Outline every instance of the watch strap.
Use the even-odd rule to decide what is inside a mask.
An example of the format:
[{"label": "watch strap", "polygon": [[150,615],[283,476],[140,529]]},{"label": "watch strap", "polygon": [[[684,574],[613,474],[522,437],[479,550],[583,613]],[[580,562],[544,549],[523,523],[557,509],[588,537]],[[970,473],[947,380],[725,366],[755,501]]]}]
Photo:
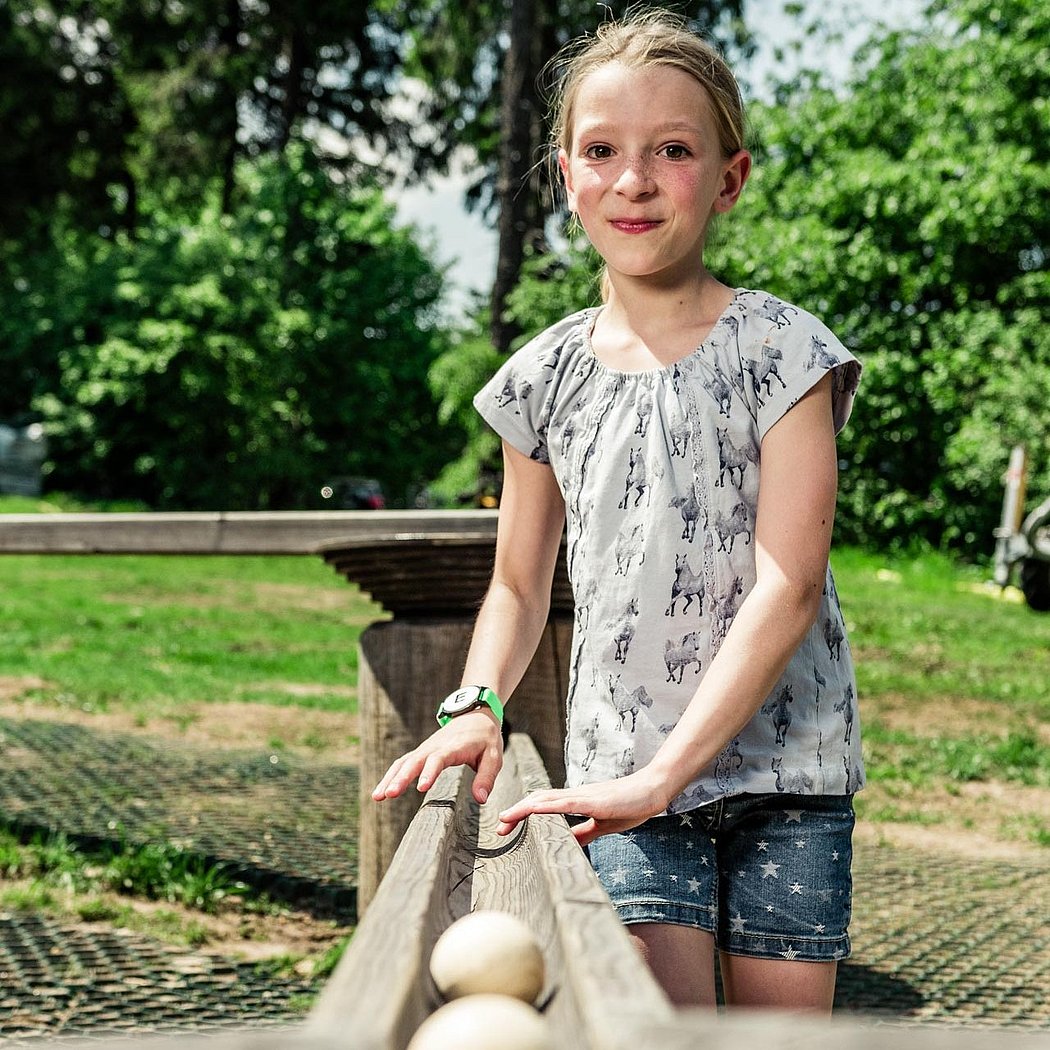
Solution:
[{"label": "watch strap", "polygon": [[482,706],[488,706],[497,719],[498,723],[502,726],[504,715],[503,705],[496,693],[487,687],[480,687],[478,698],[467,708],[455,714],[444,713],[444,701],[439,706],[437,714],[438,725],[444,726],[455,717]]}]

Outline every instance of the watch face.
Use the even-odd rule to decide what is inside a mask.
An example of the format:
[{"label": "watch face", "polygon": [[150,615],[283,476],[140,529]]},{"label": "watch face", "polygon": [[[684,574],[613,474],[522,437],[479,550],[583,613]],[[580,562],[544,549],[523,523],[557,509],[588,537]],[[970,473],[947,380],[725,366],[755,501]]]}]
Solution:
[{"label": "watch face", "polygon": [[444,713],[454,715],[467,710],[477,703],[482,691],[480,687],[474,686],[468,686],[458,690],[446,698],[442,705]]}]

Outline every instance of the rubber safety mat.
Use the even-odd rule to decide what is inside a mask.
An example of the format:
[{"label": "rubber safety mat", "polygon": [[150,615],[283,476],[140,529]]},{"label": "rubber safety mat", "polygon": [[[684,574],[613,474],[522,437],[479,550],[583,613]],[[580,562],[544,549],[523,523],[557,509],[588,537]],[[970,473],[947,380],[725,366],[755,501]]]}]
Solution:
[{"label": "rubber safety mat", "polygon": [[173,950],[127,931],[60,923],[32,915],[0,912],[0,1045],[19,1044],[41,1037],[81,1036],[95,1032],[139,1034],[285,1025],[299,1019],[313,989],[300,981],[279,978],[247,964]]},{"label": "rubber safety mat", "polygon": [[[278,755],[216,751],[44,722],[0,719],[0,819],[100,840],[171,840],[303,899],[318,894],[330,902],[351,900],[356,872],[357,771]],[[859,844],[854,863],[853,957],[841,966],[836,1005],[841,1013],[860,1013],[889,1024],[934,1023],[1050,1030],[1050,864],[961,858],[955,855]],[[29,1035],[85,1033],[116,1029],[146,1032],[292,1023],[300,1019],[307,985],[261,973],[255,967],[173,950],[122,931],[0,911],[0,1043]]]},{"label": "rubber safety mat", "polygon": [[284,754],[208,749],[127,734],[103,733],[75,725],[33,720],[0,719],[0,818],[26,827],[53,830],[95,841],[139,844],[158,841],[172,842],[211,861],[224,862],[235,875],[279,897],[352,912],[357,865],[358,774],[356,767],[327,765]]}]

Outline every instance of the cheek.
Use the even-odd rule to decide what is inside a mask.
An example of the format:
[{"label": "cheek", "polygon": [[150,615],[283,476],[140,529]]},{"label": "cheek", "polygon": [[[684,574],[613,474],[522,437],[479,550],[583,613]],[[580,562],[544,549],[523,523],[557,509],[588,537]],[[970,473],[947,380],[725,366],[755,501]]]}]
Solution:
[{"label": "cheek", "polygon": [[663,180],[665,191],[677,201],[686,203],[691,202],[698,203],[706,194],[706,184],[702,174],[694,169],[688,169],[684,167],[671,168],[665,175]]}]

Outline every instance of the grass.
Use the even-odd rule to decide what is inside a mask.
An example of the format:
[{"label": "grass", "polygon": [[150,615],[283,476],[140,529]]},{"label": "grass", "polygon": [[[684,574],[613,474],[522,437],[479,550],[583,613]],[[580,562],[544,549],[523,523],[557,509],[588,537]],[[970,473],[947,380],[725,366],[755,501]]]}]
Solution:
[{"label": "grass", "polygon": [[[167,943],[195,948],[209,942],[208,928],[193,914],[213,915],[234,899],[261,907],[271,906],[264,896],[253,901],[246,886],[228,877],[220,865],[211,865],[166,844],[84,849],[60,833],[36,834],[25,842],[11,825],[0,823],[0,909],[42,913],[64,918],[75,917],[86,923],[107,923],[149,935]],[[133,906],[132,899],[168,902],[181,908],[157,908],[144,912]]]},{"label": "grass", "polygon": [[[0,878],[26,880],[41,889],[62,888],[79,894],[116,893],[180,904],[207,914],[215,914],[224,900],[235,893],[243,898],[249,887],[227,876],[223,865],[209,865],[200,858],[168,843],[152,843],[139,846],[122,845],[92,850],[82,849],[62,833],[36,834],[25,844],[12,826],[0,824]],[[103,906],[97,901],[83,904],[87,908]]]},{"label": "grass", "polygon": [[[868,788],[858,796],[858,814],[866,823],[891,823],[933,828],[946,827],[1044,848],[1050,845],[1050,616],[1031,611],[1009,590],[1005,595],[987,583],[990,573],[982,567],[964,567],[934,553],[887,559],[848,549],[832,559],[857,666]],[[1016,790],[1042,791],[1026,801],[1035,810],[1022,817]]]},{"label": "grass", "polygon": [[891,560],[849,549],[833,556],[833,566],[857,660],[858,686],[861,697],[893,693],[905,695],[917,703],[928,697],[953,697],[999,702],[1011,713],[1019,713],[1044,722],[1050,720],[1050,616],[1035,613],[1016,601],[1003,601],[997,588],[986,586],[991,572],[979,567],[960,567],[942,556],[931,554]]},{"label": "grass", "polygon": [[317,558],[291,557],[29,556],[0,556],[0,621],[6,625],[5,643],[0,649],[0,676],[32,675],[41,682],[23,693],[23,699],[89,711],[120,709],[147,714],[168,713],[177,719],[189,701],[233,700],[347,710],[354,706],[348,689],[356,680],[356,639],[364,625],[382,615],[376,607]]}]

